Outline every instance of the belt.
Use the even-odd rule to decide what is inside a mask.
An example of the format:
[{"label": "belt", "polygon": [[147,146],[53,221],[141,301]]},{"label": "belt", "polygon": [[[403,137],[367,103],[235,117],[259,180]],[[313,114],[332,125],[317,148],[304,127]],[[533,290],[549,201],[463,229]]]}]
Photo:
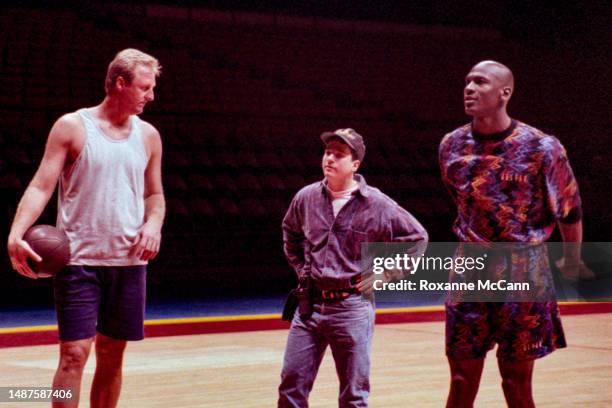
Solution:
[{"label": "belt", "polygon": [[357,294],[360,292],[355,288],[342,289],[334,290],[320,290],[315,288],[314,293],[314,300],[332,301],[331,302],[343,300],[347,298],[353,294]]}]

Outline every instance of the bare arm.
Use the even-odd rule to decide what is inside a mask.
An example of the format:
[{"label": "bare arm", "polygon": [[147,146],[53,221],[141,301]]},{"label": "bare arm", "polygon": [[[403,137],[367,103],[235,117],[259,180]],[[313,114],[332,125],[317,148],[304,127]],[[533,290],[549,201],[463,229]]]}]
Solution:
[{"label": "bare arm", "polygon": [[582,221],[569,224],[558,222],[558,226],[564,243],[563,248],[563,257],[555,263],[562,273],[564,277],[570,280],[575,280],[582,279],[589,280],[596,277],[594,273],[584,264],[581,258],[581,247],[583,231],[582,225]]},{"label": "bare arm", "polygon": [[165,214],[165,201],[162,182],[161,170],[162,148],[161,138],[159,132],[151,126],[146,124],[147,135],[145,139],[149,157],[148,165],[145,171],[145,223],[141,228],[134,246],[135,253],[141,260],[149,260],[154,258],[159,252],[161,240],[161,230],[163,225]]},{"label": "bare arm", "polygon": [[578,264],[581,260],[581,247],[583,231],[582,225],[582,221],[570,224],[566,224],[558,221],[558,225],[564,244],[563,248],[565,264]]},{"label": "bare arm", "polygon": [[53,194],[60,174],[65,165],[70,149],[81,131],[81,125],[79,120],[73,113],[62,117],[55,123],[49,134],[44,154],[38,169],[23,195],[19,203],[13,223],[9,234],[7,247],[13,268],[22,275],[33,278],[37,277],[27,264],[28,257],[40,262],[40,258],[22,238],[29,227],[33,225],[39,217]]}]

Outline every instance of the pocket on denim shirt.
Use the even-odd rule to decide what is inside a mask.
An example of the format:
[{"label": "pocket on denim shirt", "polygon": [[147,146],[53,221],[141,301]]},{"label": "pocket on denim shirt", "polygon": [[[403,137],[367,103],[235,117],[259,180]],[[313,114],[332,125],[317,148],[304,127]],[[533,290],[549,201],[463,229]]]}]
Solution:
[{"label": "pocket on denim shirt", "polygon": [[368,242],[368,233],[360,231],[350,228],[347,232],[343,248],[344,252],[352,259],[356,260],[361,259],[361,244]]}]

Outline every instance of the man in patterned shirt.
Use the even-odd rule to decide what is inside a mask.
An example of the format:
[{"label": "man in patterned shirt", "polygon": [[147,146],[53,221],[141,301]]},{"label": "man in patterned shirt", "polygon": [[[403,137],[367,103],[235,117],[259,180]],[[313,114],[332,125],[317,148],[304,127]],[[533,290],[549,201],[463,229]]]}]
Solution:
[{"label": "man in patterned shirt", "polygon": [[[514,88],[513,74],[506,66],[494,61],[482,61],[473,67],[466,77],[464,92],[464,106],[466,114],[472,117],[472,122],[446,135],[440,144],[439,155],[442,177],[456,205],[458,214],[452,230],[461,242],[477,243],[498,242],[520,242],[538,244],[548,240],[557,224],[564,242],[578,243],[582,241],[581,202],[578,187],[563,147],[556,138],[509,117],[506,107]],[[534,407],[531,385],[534,361],[566,345],[556,301],[491,303],[481,302],[455,302],[448,300],[446,306],[446,350],[451,372],[451,383],[447,407],[471,407],[476,397],[486,354],[497,343],[497,355],[504,394],[508,405],[514,407]],[[580,259],[579,245],[564,245],[564,257],[558,265],[565,276],[577,275],[586,269]],[[544,263],[545,272],[550,273],[547,258]],[[505,268],[516,269],[513,262]]]}]

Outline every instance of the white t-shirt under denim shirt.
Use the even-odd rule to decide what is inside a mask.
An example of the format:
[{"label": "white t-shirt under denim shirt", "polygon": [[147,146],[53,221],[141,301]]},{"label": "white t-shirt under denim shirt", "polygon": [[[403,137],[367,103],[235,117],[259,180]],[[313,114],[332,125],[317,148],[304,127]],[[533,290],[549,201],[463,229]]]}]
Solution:
[{"label": "white t-shirt under denim shirt", "polygon": [[336,217],[339,212],[342,208],[349,200],[353,194],[358,188],[358,183],[353,183],[353,185],[348,189],[341,191],[334,191],[329,188],[329,185],[327,185],[327,191],[329,192],[332,199],[332,204],[334,217]]}]

